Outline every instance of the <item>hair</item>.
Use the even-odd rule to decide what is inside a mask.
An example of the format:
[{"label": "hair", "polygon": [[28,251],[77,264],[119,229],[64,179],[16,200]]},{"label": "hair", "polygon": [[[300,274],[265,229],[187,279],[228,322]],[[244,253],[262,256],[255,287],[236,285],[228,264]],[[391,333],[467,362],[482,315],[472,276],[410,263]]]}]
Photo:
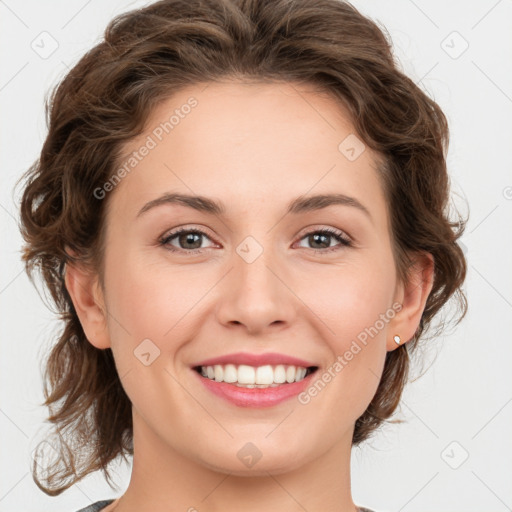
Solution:
[{"label": "hair", "polygon": [[434,258],[434,282],[414,338],[386,354],[384,371],[372,401],[355,423],[352,445],[360,444],[394,413],[409,375],[409,358],[434,317],[451,297],[456,301],[459,323],[468,311],[462,285],[466,275],[466,260],[457,240],[463,234],[467,220],[449,218],[449,181],[446,165],[449,135],[448,123],[440,107],[398,68],[387,32],[347,2],[332,0],[164,0],[117,16],[108,24],[102,40],[83,56],[52,91],[45,104],[48,133],[37,161],[23,174],[24,188],[21,200],[21,230],[25,243],[22,257],[31,282],[35,268],[40,272],[64,325],[45,362],[44,395],[55,437],[53,462],[46,467],[44,478],[39,478],[39,465],[33,464],[32,475],[39,488],[49,495],[57,495],[93,471],[102,470],[111,486],[108,465],[119,456],[133,455],[131,403],[119,379],[111,349],[97,349],[87,340],[63,280],[66,264],[82,263],[99,273],[103,284],[104,240],[108,197],[100,201],[93,192],[111,178],[123,145],[143,132],[146,121],[156,105],[189,85],[225,80],[237,80],[311,85],[332,95],[348,111],[359,138],[381,158],[378,170],[388,207],[394,259],[398,277],[405,282],[416,253],[430,253]]}]

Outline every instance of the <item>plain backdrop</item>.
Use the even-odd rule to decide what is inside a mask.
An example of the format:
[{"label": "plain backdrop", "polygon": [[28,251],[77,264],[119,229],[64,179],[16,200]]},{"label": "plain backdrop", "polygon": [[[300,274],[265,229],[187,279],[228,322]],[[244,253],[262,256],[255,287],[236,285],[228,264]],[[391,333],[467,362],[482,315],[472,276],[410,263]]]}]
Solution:
[{"label": "plain backdrop", "polygon": [[[462,243],[468,259],[468,274],[465,287],[470,305],[466,320],[434,341],[424,374],[406,388],[401,406],[395,416],[406,423],[385,426],[374,438],[352,452],[354,502],[380,511],[512,511],[512,262],[512,122],[512,2],[508,0],[454,1],[434,0],[357,0],[353,5],[388,29],[401,68],[441,106],[450,122],[451,136],[448,165],[452,183],[453,204],[464,215],[469,212],[469,221]],[[46,134],[44,111],[45,94],[89,48],[98,42],[108,21],[115,15],[146,3],[117,0],[24,0],[0,0],[0,148],[1,176],[0,199],[1,258],[0,273],[0,380],[0,512],[73,512],[97,500],[120,496],[129,482],[130,467],[119,465],[117,472],[118,492],[109,488],[99,473],[86,479],[57,497],[49,497],[36,487],[30,473],[31,452],[44,435],[46,409],[40,405],[43,399],[40,363],[43,352],[58,332],[58,323],[24,273],[20,256],[21,238],[17,226],[19,196],[13,189],[16,180],[37,158]]]}]

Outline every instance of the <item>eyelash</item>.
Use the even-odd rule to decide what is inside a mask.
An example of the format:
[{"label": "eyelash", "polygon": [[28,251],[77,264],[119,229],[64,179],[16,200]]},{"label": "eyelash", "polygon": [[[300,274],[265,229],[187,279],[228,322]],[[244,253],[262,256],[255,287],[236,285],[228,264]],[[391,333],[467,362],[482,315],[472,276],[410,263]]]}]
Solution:
[{"label": "eyelash", "polygon": [[[301,240],[313,234],[323,234],[335,238],[340,244],[340,245],[323,249],[309,249],[317,254],[326,255],[324,254],[339,250],[344,247],[352,247],[353,245],[352,241],[347,238],[343,237],[341,232],[330,228],[325,228],[323,229],[313,230],[303,235],[300,240]],[[207,248],[193,249],[189,250],[185,249],[177,249],[168,243],[182,233],[193,233],[206,236],[206,237],[211,239],[205,232],[198,229],[182,227],[170,233],[159,240],[159,245],[164,246],[168,251],[179,253],[196,254],[201,253]]]}]

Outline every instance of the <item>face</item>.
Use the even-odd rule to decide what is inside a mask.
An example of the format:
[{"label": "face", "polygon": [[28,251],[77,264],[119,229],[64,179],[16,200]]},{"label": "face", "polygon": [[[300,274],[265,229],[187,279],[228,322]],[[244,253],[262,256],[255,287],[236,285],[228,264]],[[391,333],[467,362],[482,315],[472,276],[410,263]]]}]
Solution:
[{"label": "face", "polygon": [[[355,421],[364,412],[375,393],[399,316],[393,304],[402,298],[393,261],[387,209],[376,166],[376,155],[357,138],[346,112],[333,98],[290,84],[245,84],[231,82],[189,87],[158,106],[149,119],[145,133],[125,146],[118,169],[127,163],[121,180],[107,196],[108,203],[103,300],[107,311],[104,347],[111,346],[123,386],[133,405],[134,432],[159,451],[177,454],[209,468],[238,475],[290,471],[313,461],[321,454],[349,446]],[[203,377],[194,367],[214,358],[251,367],[270,366],[275,380],[281,379],[296,357],[307,367],[318,368],[294,384],[288,382],[269,388],[244,388],[217,380],[233,371],[223,364],[213,380]],[[155,201],[166,194],[201,196],[213,203],[170,200]],[[335,194],[353,199],[339,202],[304,200],[315,196]],[[253,469],[243,462],[243,455],[263,455]],[[262,359],[242,359],[240,352]],[[100,347],[102,337],[89,336]],[[137,162],[127,160],[135,150]],[[243,381],[245,372],[234,374]],[[266,367],[259,376],[270,375]],[[291,393],[281,390],[293,385]]]}]

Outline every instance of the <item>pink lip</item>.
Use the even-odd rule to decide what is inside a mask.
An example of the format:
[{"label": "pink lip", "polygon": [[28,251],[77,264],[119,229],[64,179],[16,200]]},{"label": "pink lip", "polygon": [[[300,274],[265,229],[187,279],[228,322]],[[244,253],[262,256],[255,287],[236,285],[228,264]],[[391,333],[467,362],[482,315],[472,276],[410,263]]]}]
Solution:
[{"label": "pink lip", "polygon": [[311,383],[313,378],[317,372],[313,372],[302,380],[298,382],[282,384],[276,387],[260,388],[250,388],[240,387],[230,383],[219,382],[206,378],[194,371],[195,375],[199,378],[205,387],[214,394],[240,407],[250,407],[261,408],[274,406],[285,400],[292,398],[305,390]]},{"label": "pink lip", "polygon": [[313,366],[318,366],[313,363],[295,357],[277,353],[252,354],[243,352],[239,352],[204,360],[192,366],[208,366],[228,364],[255,366],[272,365],[276,365],[280,364],[285,365],[293,365],[307,368]]}]

